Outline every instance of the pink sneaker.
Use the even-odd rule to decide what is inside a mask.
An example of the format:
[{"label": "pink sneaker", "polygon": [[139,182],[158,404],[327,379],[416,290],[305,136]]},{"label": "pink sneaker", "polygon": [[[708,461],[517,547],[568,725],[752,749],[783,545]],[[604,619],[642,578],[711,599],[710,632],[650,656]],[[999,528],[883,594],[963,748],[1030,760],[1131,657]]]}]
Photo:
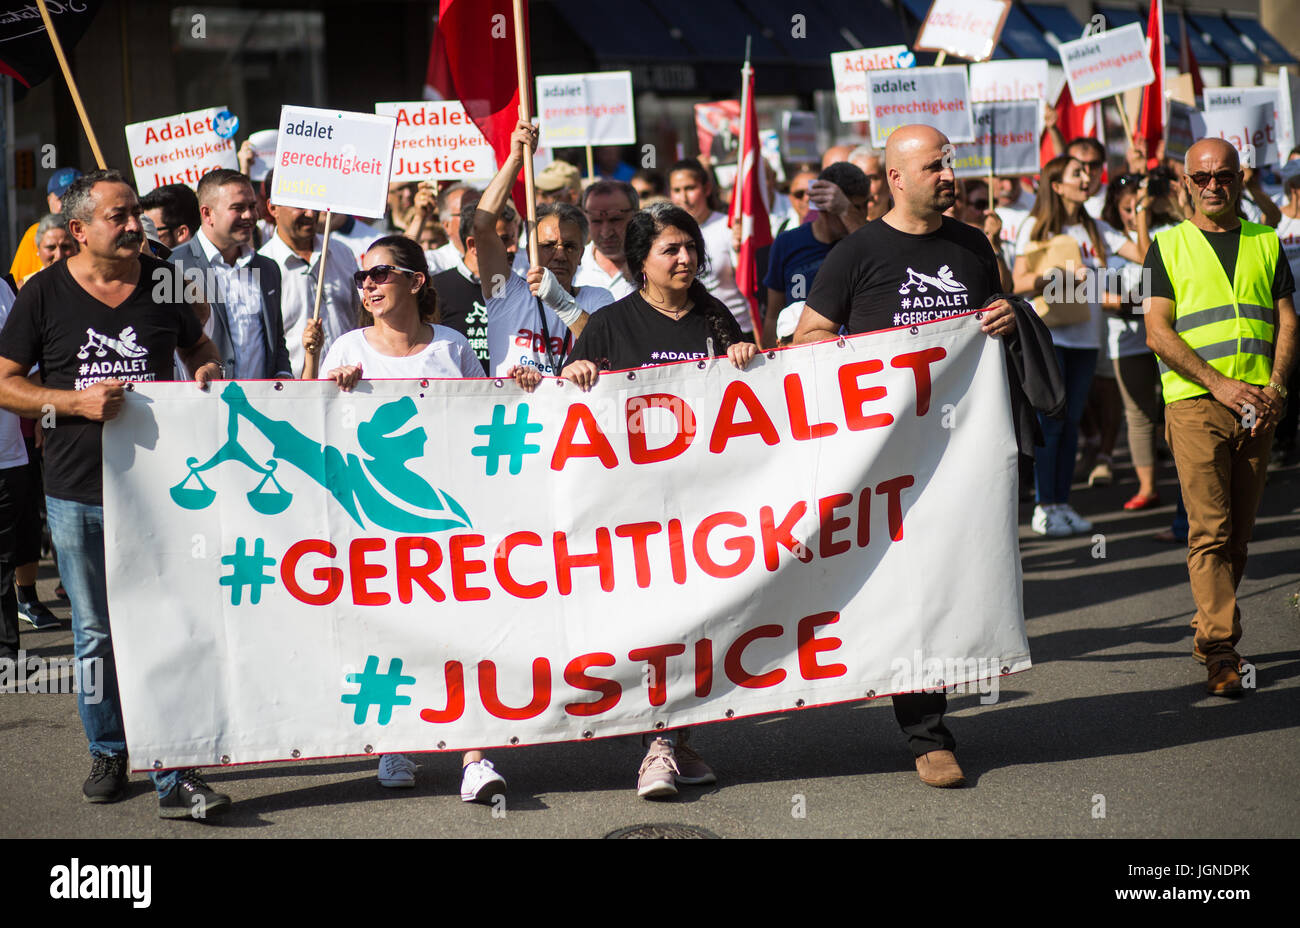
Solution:
[{"label": "pink sneaker", "polygon": [[638,796],[649,799],[677,795],[675,777],[679,772],[672,743],[662,738],[656,738],[651,744],[640,766],[637,787]]}]

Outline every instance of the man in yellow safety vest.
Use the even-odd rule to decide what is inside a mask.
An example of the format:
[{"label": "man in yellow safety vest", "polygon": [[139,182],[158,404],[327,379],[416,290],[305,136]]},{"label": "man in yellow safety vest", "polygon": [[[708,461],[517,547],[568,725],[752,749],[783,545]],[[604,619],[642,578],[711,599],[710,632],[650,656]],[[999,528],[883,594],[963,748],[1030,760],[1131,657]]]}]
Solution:
[{"label": "man in yellow safety vest", "polygon": [[1166,413],[1167,436],[1174,456],[1189,521],[1188,570],[1196,607],[1193,657],[1208,667],[1207,692],[1221,696],[1241,695],[1243,662],[1236,649],[1242,633],[1236,589],[1244,573],[1248,544],[1262,494],[1273,433],[1287,400],[1286,382],[1296,353],[1295,283],[1287,261],[1280,258],[1280,242],[1274,229],[1239,219],[1236,208],[1244,184],[1237,151],[1223,139],[1206,138],[1196,142],[1186,154],[1184,183],[1196,210],[1195,217],[1157,235],[1144,261],[1149,283],[1145,303],[1148,345],[1158,356]]}]

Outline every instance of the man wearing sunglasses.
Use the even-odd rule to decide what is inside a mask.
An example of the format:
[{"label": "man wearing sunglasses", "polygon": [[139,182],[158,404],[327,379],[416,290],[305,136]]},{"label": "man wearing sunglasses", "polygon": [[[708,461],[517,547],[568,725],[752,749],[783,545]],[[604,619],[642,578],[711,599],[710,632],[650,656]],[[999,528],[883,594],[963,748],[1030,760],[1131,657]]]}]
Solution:
[{"label": "man wearing sunglasses", "polygon": [[1208,667],[1207,692],[1220,697],[1242,694],[1242,660],[1236,649],[1243,631],[1235,591],[1244,573],[1247,548],[1263,489],[1274,430],[1287,402],[1286,384],[1296,353],[1295,283],[1274,229],[1237,218],[1236,206],[1244,181],[1236,150],[1220,138],[1198,140],[1186,154],[1183,183],[1196,211],[1194,217],[1158,234],[1145,257],[1151,292],[1145,302],[1148,346],[1157,354],[1166,409],[1167,436],[1174,456],[1189,521],[1188,571],[1196,604],[1194,658]]}]

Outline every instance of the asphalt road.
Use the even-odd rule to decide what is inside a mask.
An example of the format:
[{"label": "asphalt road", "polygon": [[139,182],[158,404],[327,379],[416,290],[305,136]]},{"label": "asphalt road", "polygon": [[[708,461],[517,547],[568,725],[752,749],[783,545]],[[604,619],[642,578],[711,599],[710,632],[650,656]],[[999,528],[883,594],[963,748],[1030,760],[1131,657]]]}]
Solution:
[{"label": "asphalt road", "polygon": [[[653,803],[636,798],[634,787],[641,751],[638,739],[612,739],[577,745],[521,747],[493,753],[510,786],[504,810],[461,803],[456,755],[423,755],[414,790],[382,789],[373,760],[315,761],[210,771],[209,782],[236,798],[236,806],[220,825],[160,820],[148,779],[134,774],[129,798],[115,805],[87,805],[79,792],[90,763],[73,695],[0,694],[0,833],[7,837],[598,837],[645,822],[690,825],[723,837],[1288,837],[1300,834],[1300,795],[1289,772],[1300,766],[1300,608],[1300,466],[1272,473],[1241,592],[1245,631],[1241,651],[1255,663],[1257,688],[1238,701],[1206,696],[1204,669],[1191,659],[1191,612],[1184,549],[1150,540],[1171,521],[1172,505],[1137,514],[1121,510],[1135,488],[1128,470],[1118,466],[1116,487],[1075,491],[1074,504],[1105,537],[1105,558],[1095,557],[1092,538],[1043,539],[1028,532],[1028,507],[1023,506],[1021,543],[1032,670],[1003,679],[997,703],[982,706],[977,695],[950,697],[950,723],[970,785],[964,790],[936,790],[920,784],[886,699],[699,727],[692,742],[718,772],[718,786],[685,788],[676,800]],[[70,655],[73,636],[61,630],[23,633],[24,647],[42,657]],[[1173,468],[1163,467],[1161,485],[1167,500],[1173,498]],[[40,589],[53,602],[49,571]]]}]

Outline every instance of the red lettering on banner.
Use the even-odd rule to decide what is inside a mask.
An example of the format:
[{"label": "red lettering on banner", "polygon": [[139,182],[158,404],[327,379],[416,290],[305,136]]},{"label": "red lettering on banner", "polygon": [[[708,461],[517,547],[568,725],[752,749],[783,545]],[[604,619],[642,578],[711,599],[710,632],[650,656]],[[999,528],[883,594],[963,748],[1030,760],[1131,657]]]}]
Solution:
[{"label": "red lettering on banner", "polygon": [[893,541],[901,541],[903,537],[903,520],[901,504],[901,491],[915,483],[914,478],[909,474],[878,483],[875,491],[877,495],[886,495],[888,506],[888,520],[890,536]]},{"label": "red lettering on banner", "polygon": [[[696,431],[696,419],[692,408],[682,399],[671,394],[658,393],[629,398],[625,405],[625,411],[630,459],[633,464],[650,464],[669,460],[682,454],[693,442]],[[647,442],[644,411],[649,408],[661,408],[669,410],[676,420],[677,432],[669,443],[660,448],[650,449]]]},{"label": "red lettering on banner", "polygon": [[460,602],[488,600],[490,592],[487,588],[470,586],[466,580],[470,574],[486,573],[487,568],[486,561],[465,558],[466,549],[481,547],[485,542],[485,538],[482,534],[453,535],[449,544],[453,597]]},{"label": "red lettering on banner", "polygon": [[665,704],[667,692],[667,677],[666,662],[668,657],[680,655],[685,652],[685,645],[680,643],[662,645],[635,649],[628,653],[629,660],[638,661],[645,661],[650,665],[649,682],[649,700],[651,707]]},{"label": "red lettering on banner", "polygon": [[[431,579],[431,574],[441,566],[442,558],[441,549],[435,540],[421,536],[405,536],[397,539],[395,545],[395,571],[399,602],[409,604],[413,599],[413,585],[419,585],[435,602],[442,602],[446,600],[445,592]],[[425,563],[417,566],[411,563],[411,553],[418,549],[425,553]]]},{"label": "red lettering on banner", "polygon": [[853,431],[889,426],[893,421],[892,415],[885,413],[870,415],[863,415],[863,407],[866,403],[880,399],[887,395],[886,387],[880,386],[859,387],[858,380],[859,376],[883,371],[883,363],[876,358],[842,365],[838,372],[838,378],[847,427]]},{"label": "red lettering on banner", "polygon": [[812,552],[792,536],[791,529],[803,516],[807,510],[807,504],[801,500],[794,504],[780,523],[774,523],[774,510],[766,505],[760,509],[760,531],[764,555],[764,562],[767,569],[774,572],[778,569],[779,561],[777,545],[782,545],[792,552],[802,562],[807,563],[812,560]]},{"label": "red lettering on banner", "polygon": [[461,662],[452,660],[445,663],[445,676],[448,695],[448,703],[446,708],[442,710],[427,708],[421,710],[420,715],[421,719],[427,722],[438,724],[455,722],[462,716],[465,707],[464,674]]},{"label": "red lettering on banner", "polygon": [[696,563],[710,576],[720,579],[729,579],[745,571],[752,563],[755,551],[755,541],[747,535],[727,539],[723,544],[724,548],[737,554],[736,560],[730,565],[717,564],[708,553],[708,535],[718,525],[731,525],[743,529],[747,524],[744,516],[737,512],[725,511],[704,517],[693,535],[692,548]]},{"label": "red lettering on banner", "polygon": [[868,486],[862,490],[859,496],[857,536],[857,543],[860,548],[868,547],[870,539],[870,520],[872,489]]},{"label": "red lettering on banner", "polygon": [[507,706],[500,701],[497,690],[497,674],[495,662],[488,660],[479,661],[478,668],[480,698],[486,710],[492,715],[501,719],[519,721],[533,718],[541,714],[549,706],[551,697],[550,662],[542,656],[534,660],[532,666],[532,682],[533,696],[528,704],[519,708]]},{"label": "red lettering on banner", "polygon": [[684,539],[681,520],[675,519],[670,519],[667,524],[668,531],[670,563],[673,581],[680,585],[686,582],[686,560]]},{"label": "red lettering on banner", "polygon": [[[588,407],[581,403],[575,403],[570,406],[552,457],[551,468],[556,471],[562,470],[570,458],[591,457],[598,458],[606,469],[614,469],[619,463],[610,443]],[[575,443],[576,432],[580,424],[588,441],[584,443]]]},{"label": "red lettering on banner", "polygon": [[775,624],[765,624],[749,630],[738,637],[728,650],[724,659],[724,668],[727,678],[737,685],[748,688],[764,688],[779,684],[786,676],[786,670],[779,668],[757,675],[750,675],[743,667],[741,661],[744,649],[754,641],[760,638],[780,638],[784,632],[783,626]]},{"label": "red lettering on banner", "polygon": [[791,373],[784,378],[784,389],[792,434],[795,440],[803,441],[827,437],[837,432],[837,426],[829,422],[818,423],[814,425],[809,425],[806,399],[801,379],[797,373]]},{"label": "red lettering on banner", "polygon": [[931,392],[931,384],[930,365],[946,357],[947,353],[943,347],[933,347],[896,356],[891,360],[891,367],[898,369],[909,368],[913,371],[916,389],[916,413],[919,418],[926,415],[929,409]]},{"label": "red lettering on banner", "polygon": [[600,527],[595,531],[597,548],[593,554],[571,555],[568,549],[568,541],[566,533],[560,531],[554,532],[553,541],[557,586],[559,594],[566,596],[572,592],[572,568],[595,567],[599,568],[600,586],[606,592],[611,592],[614,588],[614,572],[612,543],[609,528]]},{"label": "red lettering on banner", "polygon": [[695,655],[695,696],[702,698],[707,697],[711,692],[713,677],[712,650],[712,641],[706,637],[696,642],[694,649]]},{"label": "red lettering on banner", "polygon": [[612,709],[621,699],[621,685],[616,681],[588,676],[585,671],[591,667],[610,667],[615,665],[616,659],[612,654],[600,652],[580,656],[569,662],[564,671],[564,680],[575,689],[602,693],[602,698],[588,702],[570,702],[564,708],[568,714],[580,717],[594,716]]},{"label": "red lettering on banner", "polygon": [[353,601],[357,606],[380,606],[388,604],[392,597],[386,592],[370,592],[367,588],[367,580],[382,578],[387,572],[383,566],[366,563],[365,556],[368,552],[383,551],[387,544],[383,538],[359,538],[353,540],[349,547],[349,569]]},{"label": "red lettering on banner", "polygon": [[540,580],[530,584],[519,584],[509,572],[509,555],[514,548],[520,545],[543,546],[542,538],[537,533],[526,531],[512,533],[504,538],[497,547],[494,558],[494,570],[496,578],[504,591],[519,598],[528,599],[537,598],[543,595],[547,588],[546,582]]},{"label": "red lettering on banner", "polygon": [[322,539],[306,539],[294,543],[286,552],[281,562],[281,579],[287,591],[296,599],[306,604],[316,606],[329,605],[336,600],[344,584],[344,574],[341,569],[333,566],[315,568],[312,573],[313,579],[326,583],[325,589],[315,594],[306,592],[297,581],[296,570],[299,560],[306,554],[321,554],[331,559],[337,555],[337,547],[330,542]]},{"label": "red lettering on banner", "polygon": [[834,518],[834,512],[838,507],[849,505],[853,500],[852,494],[843,493],[824,497],[818,500],[819,534],[819,555],[823,558],[827,558],[850,551],[851,542],[847,540],[835,541],[834,533],[849,526],[852,520],[848,517]]},{"label": "red lettering on banner", "polygon": [[840,639],[832,637],[817,639],[815,635],[816,628],[836,623],[840,617],[839,613],[831,611],[807,616],[798,622],[796,635],[800,673],[805,680],[826,679],[846,675],[847,667],[840,663],[822,665],[817,662],[817,654],[838,649],[843,644]]},{"label": "red lettering on banner", "polygon": [[650,536],[659,533],[662,529],[658,522],[642,522],[622,525],[615,528],[615,535],[621,538],[629,538],[632,542],[636,581],[638,588],[647,588],[651,577],[647,541]]},{"label": "red lettering on banner", "polygon": [[[741,380],[729,383],[720,402],[720,409],[710,439],[710,451],[715,454],[722,453],[731,439],[747,435],[758,435],[769,446],[777,444],[779,437],[772,420],[751,388]],[[735,416],[738,404],[743,404],[750,417],[748,420],[737,422]]]}]

